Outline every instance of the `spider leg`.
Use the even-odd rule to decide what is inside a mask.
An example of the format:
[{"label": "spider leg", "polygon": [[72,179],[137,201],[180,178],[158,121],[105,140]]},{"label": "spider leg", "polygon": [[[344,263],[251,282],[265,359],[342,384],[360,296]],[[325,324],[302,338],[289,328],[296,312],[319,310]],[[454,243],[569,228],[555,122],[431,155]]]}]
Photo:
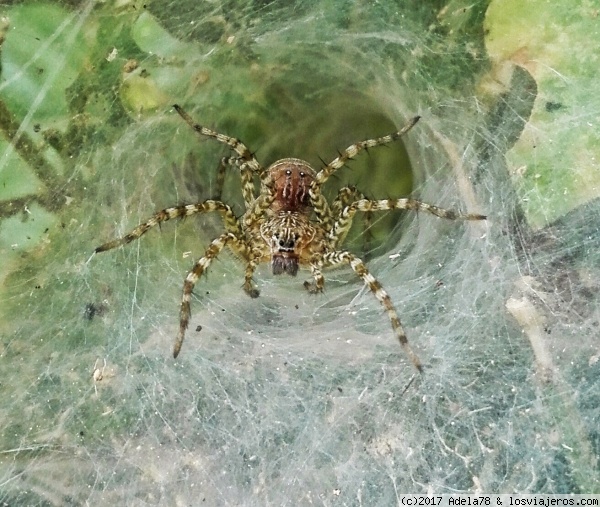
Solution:
[{"label": "spider leg", "polygon": [[215,200],[222,200],[222,195],[224,187],[227,166],[235,164],[235,157],[223,157],[220,161],[217,171],[216,184],[216,191],[214,195]]},{"label": "spider leg", "polygon": [[348,186],[340,189],[337,196],[332,202],[331,209],[333,216],[337,219],[345,207],[351,204],[355,201],[365,198],[364,194],[354,187],[352,186]]},{"label": "spider leg", "polygon": [[251,230],[263,217],[274,201],[276,196],[274,186],[274,181],[271,175],[267,173],[261,180],[261,189],[259,197],[249,206],[241,219],[246,230]]},{"label": "spider leg", "polygon": [[488,217],[484,215],[473,213],[464,213],[452,210],[442,208],[409,198],[401,198],[399,199],[375,200],[361,199],[345,207],[340,214],[338,219],[333,226],[329,235],[330,244],[334,246],[340,243],[347,233],[351,225],[353,217],[357,211],[371,212],[374,211],[383,211],[397,209],[418,211],[423,211],[445,219],[454,220],[484,220]]},{"label": "spider leg", "polygon": [[362,150],[392,142],[398,139],[412,128],[421,117],[417,116],[409,121],[401,130],[382,137],[362,141],[354,144],[348,147],[337,157],[325,166],[322,170],[318,172],[311,186],[309,193],[316,217],[319,222],[325,229],[330,230],[333,222],[332,214],[326,201],[321,194],[321,187],[329,178],[334,172],[344,166],[348,161],[356,156]]},{"label": "spider leg", "polygon": [[313,182],[309,190],[311,205],[313,207],[315,215],[322,228],[326,230],[330,230],[333,224],[334,219],[333,218],[331,208],[322,194],[321,195],[320,187]]},{"label": "spider leg", "polygon": [[252,170],[248,164],[244,162],[244,163],[240,165],[240,174],[242,185],[242,193],[245,203],[245,208],[248,209],[252,204],[255,200],[254,191],[254,183]]},{"label": "spider leg", "polygon": [[391,322],[394,331],[404,351],[418,371],[422,373],[423,369],[420,359],[412,349],[409,343],[397,313],[389,296],[378,281],[368,270],[368,269],[361,259],[346,251],[334,251],[324,254],[324,265],[335,266],[345,263],[349,264],[358,277],[359,276],[369,288],[384,308]]},{"label": "spider leg", "polygon": [[319,268],[315,264],[311,264],[311,271],[315,282],[305,281],[303,285],[309,293],[318,293],[323,291],[325,280]]},{"label": "spider leg", "polygon": [[247,209],[251,206],[255,199],[254,192],[254,183],[252,170],[244,160],[239,157],[233,156],[231,157],[223,157],[221,160],[218,168],[216,185],[217,187],[217,194],[216,198],[220,200],[222,195],[226,173],[227,166],[235,166],[239,170],[242,183],[242,193],[246,209]]},{"label": "spider leg", "polygon": [[[338,195],[332,204],[332,210],[334,218],[338,220],[344,209],[355,201],[365,199],[364,194],[354,187],[344,187],[339,190]],[[369,211],[364,214],[363,249],[364,252],[369,252],[372,239],[371,225],[372,219],[372,212]],[[335,244],[341,244],[345,240],[346,236],[350,229],[350,225],[340,234],[338,234]]]},{"label": "spider leg", "polygon": [[197,261],[192,269],[188,274],[184,282],[182,299],[180,311],[180,322],[179,331],[176,338],[173,350],[173,357],[176,358],[180,351],[191,316],[190,303],[193,289],[198,280],[209,266],[210,264],[230,241],[237,241],[238,239],[235,234],[228,232],[213,240],[205,252],[204,256]]},{"label": "spider leg", "polygon": [[174,103],[173,107],[192,129],[201,135],[209,137],[229,146],[232,150],[236,152],[249,168],[253,172],[261,176],[264,172],[263,168],[249,149],[239,140],[235,138],[219,133],[208,128],[195,123],[193,119],[178,105]]},{"label": "spider leg", "polygon": [[203,212],[218,211],[223,215],[227,231],[241,238],[241,230],[240,225],[231,208],[227,205],[219,201],[207,200],[202,203],[183,205],[164,209],[158,212],[124,236],[103,244],[95,249],[95,253],[106,251],[129,243],[139,238],[153,227],[163,222],[174,219],[189,216]]},{"label": "spider leg", "polygon": [[253,298],[259,297],[260,293],[256,287],[253,281],[253,275],[258,263],[257,257],[252,257],[246,264],[245,274],[245,278],[243,288],[247,295]]},{"label": "spider leg", "polygon": [[328,164],[316,175],[315,182],[317,186],[321,185],[337,170],[344,166],[346,162],[355,157],[362,150],[389,143],[398,139],[407,132],[417,123],[420,118],[419,116],[415,116],[400,130],[385,136],[373,139],[365,140],[352,145],[347,148],[337,157]]}]

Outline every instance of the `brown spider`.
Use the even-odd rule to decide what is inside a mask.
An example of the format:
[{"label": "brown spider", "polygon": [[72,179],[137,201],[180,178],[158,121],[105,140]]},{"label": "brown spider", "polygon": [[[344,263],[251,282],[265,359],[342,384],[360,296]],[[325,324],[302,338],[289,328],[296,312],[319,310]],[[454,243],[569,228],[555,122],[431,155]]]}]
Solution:
[{"label": "brown spider", "polygon": [[[270,262],[274,275],[287,274],[295,277],[300,266],[310,268],[314,281],[304,281],[304,287],[311,292],[322,292],[324,285],[322,269],[347,263],[366,284],[385,309],[400,344],[417,369],[422,372],[421,362],[410,346],[396,311],[388,294],[368,270],[362,260],[348,251],[340,249],[357,211],[367,212],[400,209],[424,211],[445,219],[484,220],[486,216],[478,214],[466,214],[444,209],[409,198],[381,200],[368,200],[353,188],[344,187],[330,206],[321,193],[321,187],[335,171],[342,167],[362,150],[395,141],[412,128],[420,118],[414,116],[402,130],[379,138],[367,140],[351,145],[317,173],[306,161],[293,158],[280,159],[264,169],[247,147],[239,140],[219,133],[197,124],[179,105],[173,105],[174,109],[198,133],[228,145],[235,155],[221,159],[218,176],[222,180],[226,165],[233,165],[239,169],[246,212],[240,217],[236,217],[230,206],[218,200],[207,200],[201,203],[170,207],[158,212],[126,235],[97,247],[94,252],[103,252],[126,244],[139,238],[151,228],[165,221],[204,212],[217,211],[223,215],[226,231],[211,242],[204,255],[195,264],[185,279],[180,310],[180,324],[173,351],[174,358],[179,354],[190,319],[190,302],[194,286],[210,264],[226,246],[246,262],[243,288],[250,297],[258,297],[259,293],[253,282],[253,275],[258,263]],[[260,179],[260,193],[255,197],[254,175]]]}]

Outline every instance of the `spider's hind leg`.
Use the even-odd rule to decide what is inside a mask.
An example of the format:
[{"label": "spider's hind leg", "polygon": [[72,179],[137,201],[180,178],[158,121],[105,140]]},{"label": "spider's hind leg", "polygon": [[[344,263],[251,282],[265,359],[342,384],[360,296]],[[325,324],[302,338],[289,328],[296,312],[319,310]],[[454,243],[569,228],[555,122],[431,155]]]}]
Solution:
[{"label": "spider's hind leg", "polygon": [[196,283],[212,262],[229,242],[236,241],[237,237],[232,233],[225,233],[213,240],[205,252],[204,256],[199,259],[188,274],[184,282],[182,298],[180,310],[180,321],[179,330],[174,344],[173,353],[174,359],[178,356],[185,337],[185,333],[188,327],[191,314],[190,304],[193,290]]},{"label": "spider's hind leg", "polygon": [[253,276],[257,265],[256,259],[252,258],[246,264],[245,274],[245,278],[243,288],[246,294],[252,298],[256,298],[259,297],[260,293],[253,280]]}]

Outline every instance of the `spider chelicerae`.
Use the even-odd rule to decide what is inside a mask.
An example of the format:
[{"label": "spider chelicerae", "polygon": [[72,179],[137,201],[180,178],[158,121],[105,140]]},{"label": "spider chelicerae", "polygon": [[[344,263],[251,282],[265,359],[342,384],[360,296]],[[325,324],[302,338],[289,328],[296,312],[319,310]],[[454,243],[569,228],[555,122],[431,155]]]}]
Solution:
[{"label": "spider chelicerae", "polygon": [[[200,203],[175,206],[161,210],[124,236],[97,247],[94,252],[103,252],[126,244],[139,238],[153,227],[166,221],[206,212],[219,212],[223,218],[225,231],[213,241],[185,278],[181,303],[179,328],[173,350],[174,358],[179,354],[191,316],[190,303],[194,286],[213,261],[226,246],[245,262],[244,291],[252,298],[258,297],[259,292],[253,281],[253,275],[258,264],[270,261],[273,275],[287,274],[295,277],[300,266],[311,270],[313,281],[304,281],[304,288],[313,293],[321,292],[324,287],[323,269],[348,264],[357,276],[361,278],[385,309],[395,334],[405,352],[417,369],[422,372],[422,362],[411,348],[390,297],[360,258],[341,247],[357,211],[368,212],[398,209],[422,211],[450,220],[485,220],[485,215],[458,212],[445,209],[409,198],[374,200],[367,199],[353,187],[343,187],[330,205],[321,193],[322,186],[339,169],[363,150],[395,141],[411,129],[420,118],[416,115],[401,130],[382,137],[362,141],[350,146],[319,171],[315,171],[307,162],[294,158],[285,158],[275,162],[265,169],[241,141],[197,124],[178,104],[173,108],[198,134],[214,139],[228,146],[234,154],[221,160],[219,168],[219,179],[223,180],[225,168],[230,165],[238,168],[241,178],[245,212],[238,218],[229,205],[219,200],[207,200]],[[255,176],[261,181],[256,195]]]}]

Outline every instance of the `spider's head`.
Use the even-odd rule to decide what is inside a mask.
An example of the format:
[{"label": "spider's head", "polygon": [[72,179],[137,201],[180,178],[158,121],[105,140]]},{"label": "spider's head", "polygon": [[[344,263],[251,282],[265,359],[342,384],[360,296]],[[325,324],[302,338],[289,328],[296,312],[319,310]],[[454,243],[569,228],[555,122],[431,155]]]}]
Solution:
[{"label": "spider's head", "polygon": [[295,211],[303,213],[307,211],[310,205],[309,190],[312,183],[315,177],[315,172],[309,164],[303,160],[292,158],[286,158],[278,161],[273,164],[267,169],[273,180],[275,192],[275,199],[273,203],[273,209],[276,211]]}]

